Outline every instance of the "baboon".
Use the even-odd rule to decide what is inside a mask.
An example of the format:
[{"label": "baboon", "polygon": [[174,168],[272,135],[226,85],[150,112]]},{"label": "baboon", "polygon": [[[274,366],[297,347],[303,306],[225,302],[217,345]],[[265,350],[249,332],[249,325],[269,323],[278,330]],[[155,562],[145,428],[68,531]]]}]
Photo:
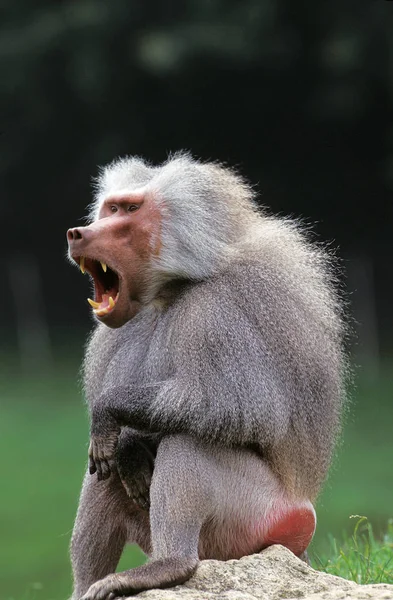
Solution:
[{"label": "baboon", "polygon": [[[84,385],[91,418],[89,469],[84,481],[71,546],[74,581],[73,600],[108,600],[155,587],[168,587],[185,581],[193,574],[200,559],[232,559],[256,552],[274,543],[282,543],[300,557],[313,537],[316,520],[313,504],[327,474],[340,424],[346,382],[345,324],[334,259],[320,245],[312,242],[297,221],[276,217],[256,205],[252,188],[238,174],[220,164],[199,162],[186,153],[178,153],[158,167],[133,156],[117,160],[99,172],[89,225],[68,230],[69,258],[92,277],[95,300],[88,300],[98,323],[89,341],[84,362]],[[126,542],[137,543],[151,560],[145,565],[119,573],[114,572]]]}]

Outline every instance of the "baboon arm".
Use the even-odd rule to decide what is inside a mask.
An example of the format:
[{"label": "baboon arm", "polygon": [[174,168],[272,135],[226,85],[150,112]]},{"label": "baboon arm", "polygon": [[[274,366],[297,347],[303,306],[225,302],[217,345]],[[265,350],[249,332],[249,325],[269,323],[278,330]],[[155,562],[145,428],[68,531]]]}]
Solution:
[{"label": "baboon arm", "polygon": [[[119,431],[121,426],[126,425],[141,431],[166,435],[184,433],[192,435],[204,440],[231,446],[244,446],[259,443],[264,432],[267,443],[271,442],[272,421],[282,415],[265,415],[271,419],[263,422],[263,406],[259,414],[250,415],[250,406],[243,404],[242,399],[229,391],[226,403],[218,404],[213,393],[209,395],[208,391],[202,396],[198,388],[193,389],[192,384],[170,380],[159,387],[140,388],[132,387],[115,387],[101,396],[92,408],[91,417],[91,436],[109,437]],[[285,423],[278,423],[274,433],[279,435],[280,427],[285,428]],[[263,389],[255,406],[264,402]]]},{"label": "baboon arm", "polygon": [[[159,432],[165,435],[183,433],[196,434],[201,438],[210,441],[221,441],[230,445],[239,443],[243,445],[252,442],[242,436],[242,409],[231,406],[220,411],[214,404],[206,403],[202,414],[198,415],[198,422],[193,424],[192,413],[185,415],[174,406],[167,405],[172,401],[166,398],[169,387],[171,391],[170,397],[175,394],[176,382],[170,381],[165,385],[165,389],[158,390],[154,388],[143,389],[130,387],[116,387],[102,396],[92,409],[91,420],[91,435],[99,437],[108,437],[122,426],[127,425],[142,431]],[[183,403],[193,406],[192,389],[190,395],[186,400],[183,389]],[[165,411],[157,413],[157,406],[167,404]]]},{"label": "baboon arm", "polygon": [[206,307],[196,297],[193,302],[198,301],[198,310],[204,311],[204,317],[198,316],[199,327],[185,332],[185,324],[179,323],[172,344],[174,374],[165,381],[150,385],[115,386],[106,390],[94,403],[92,409],[92,435],[102,437],[114,435],[123,424],[145,432],[160,432],[166,435],[185,433],[209,442],[230,446],[247,447],[257,445],[261,448],[271,446],[286,435],[290,425],[291,411],[288,401],[288,386],[269,358],[270,354],[263,335],[256,325],[233,300],[230,306],[232,321],[211,299]]},{"label": "baboon arm", "polygon": [[125,387],[113,387],[102,395],[94,404],[91,410],[91,432],[92,436],[106,436],[111,434],[122,426],[128,426],[140,431],[152,433],[160,433],[160,428],[152,426],[151,419],[151,408],[158,391],[156,387],[143,388],[134,386],[129,386]]}]

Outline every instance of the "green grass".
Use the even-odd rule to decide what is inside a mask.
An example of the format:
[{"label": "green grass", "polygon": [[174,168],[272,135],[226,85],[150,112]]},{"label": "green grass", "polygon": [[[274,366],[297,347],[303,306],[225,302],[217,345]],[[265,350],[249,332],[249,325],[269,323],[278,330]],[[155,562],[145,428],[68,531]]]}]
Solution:
[{"label": "green grass", "polygon": [[[74,361],[62,363],[46,373],[22,376],[12,365],[0,377],[1,416],[0,421],[1,486],[0,503],[0,600],[65,600],[71,593],[71,580],[68,547],[86,460],[88,429],[86,414],[77,383],[77,363],[80,358],[80,350]],[[354,405],[345,429],[345,436],[328,483],[317,507],[318,521],[317,532],[309,554],[324,564],[327,571],[350,577],[351,570],[343,557],[363,554],[372,565],[376,561],[377,547],[393,509],[393,487],[391,483],[391,461],[393,446],[391,428],[393,409],[391,402],[393,384],[388,369],[374,382],[365,377],[360,380]],[[351,529],[349,516],[354,513],[367,515],[374,528],[370,552],[350,550],[348,545],[352,538],[344,538],[342,533]],[[144,556],[134,548],[128,548],[119,567],[123,569],[140,563]],[[389,562],[383,553],[392,554],[391,540],[379,555],[383,581],[388,581]],[[374,577],[373,571],[350,566],[357,577]],[[341,555],[331,541],[332,537],[344,540]],[[349,565],[353,565],[353,559],[348,557]]]},{"label": "green grass", "polygon": [[315,549],[320,552],[330,549],[329,535],[342,539],[353,526],[349,519],[352,514],[367,515],[377,539],[382,539],[389,518],[393,517],[393,493],[391,460],[393,455],[393,438],[392,434],[393,408],[392,398],[393,394],[392,363],[383,364],[378,379],[368,377],[366,372],[360,371],[357,378],[357,385],[344,428],[343,437],[322,495],[317,504],[318,526],[311,549]]},{"label": "green grass", "polygon": [[357,520],[352,536],[346,535],[340,544],[333,536],[329,536],[330,550],[329,555],[321,555],[315,554],[312,563],[313,567],[322,571],[354,581],[359,584],[388,583],[393,585],[393,519],[389,520],[385,534],[381,541],[375,538],[371,524],[366,517],[354,515]]}]

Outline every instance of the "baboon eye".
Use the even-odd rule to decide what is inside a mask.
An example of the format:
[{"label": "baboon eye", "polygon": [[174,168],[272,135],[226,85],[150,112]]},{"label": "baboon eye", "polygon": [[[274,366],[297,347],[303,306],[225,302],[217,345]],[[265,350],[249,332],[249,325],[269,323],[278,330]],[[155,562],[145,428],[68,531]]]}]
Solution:
[{"label": "baboon eye", "polygon": [[113,213],[117,212],[118,209],[116,205],[111,205],[110,208],[111,213]]},{"label": "baboon eye", "polygon": [[137,210],[138,210],[139,206],[134,204],[130,204],[132,205],[128,205],[127,210],[129,212],[133,212]]}]

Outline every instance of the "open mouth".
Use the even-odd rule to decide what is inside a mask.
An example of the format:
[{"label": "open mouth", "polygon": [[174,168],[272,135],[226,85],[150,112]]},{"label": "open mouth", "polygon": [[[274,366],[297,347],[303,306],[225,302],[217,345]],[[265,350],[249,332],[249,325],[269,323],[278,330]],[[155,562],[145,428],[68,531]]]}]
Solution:
[{"label": "open mouth", "polygon": [[81,256],[74,258],[75,262],[79,263],[80,269],[83,273],[87,272],[92,278],[94,285],[94,300],[89,298],[87,299],[97,317],[104,317],[113,311],[116,305],[118,299],[119,293],[120,282],[118,274],[105,263],[85,256]]}]

